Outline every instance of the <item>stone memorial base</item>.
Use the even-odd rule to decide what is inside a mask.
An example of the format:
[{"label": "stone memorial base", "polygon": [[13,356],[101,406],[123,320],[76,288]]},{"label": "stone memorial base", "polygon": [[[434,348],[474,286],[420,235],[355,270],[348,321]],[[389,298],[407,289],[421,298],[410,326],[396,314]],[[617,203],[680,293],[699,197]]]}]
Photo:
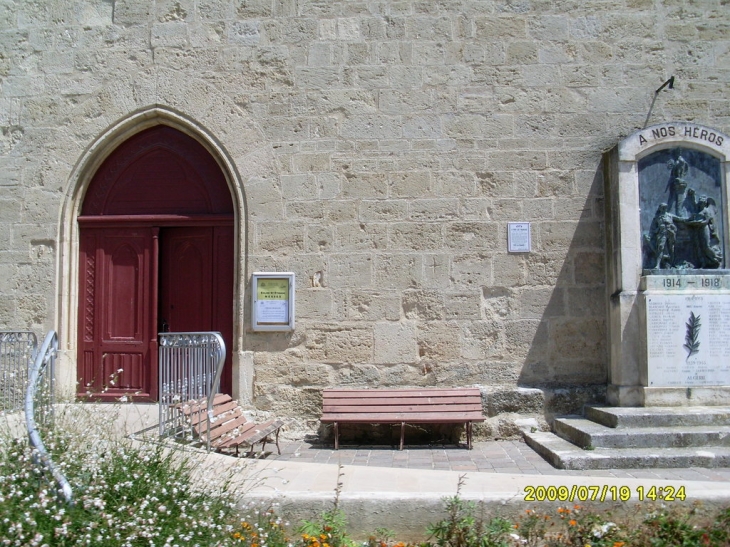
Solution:
[{"label": "stone memorial base", "polygon": [[730,386],[707,386],[707,387],[667,388],[656,388],[646,387],[642,388],[643,396],[643,406],[650,407],[700,406],[725,406],[730,398]]},{"label": "stone memorial base", "polygon": [[680,387],[662,387],[628,386],[609,385],[607,389],[607,401],[611,406],[620,407],[666,407],[689,406],[725,406],[730,398],[730,386]]}]

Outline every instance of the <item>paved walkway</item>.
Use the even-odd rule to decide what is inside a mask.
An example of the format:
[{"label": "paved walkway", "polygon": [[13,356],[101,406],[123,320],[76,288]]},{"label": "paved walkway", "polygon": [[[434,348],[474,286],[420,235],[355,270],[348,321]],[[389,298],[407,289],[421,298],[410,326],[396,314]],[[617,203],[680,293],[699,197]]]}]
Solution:
[{"label": "paved walkway", "polygon": [[530,475],[591,476],[600,477],[695,481],[719,481],[730,482],[730,468],[642,469],[589,470],[583,471],[555,469],[521,440],[475,442],[472,451],[454,445],[434,446],[406,446],[403,451],[387,446],[343,446],[336,452],[331,445],[302,441],[280,441],[282,452],[279,456],[271,445],[267,445],[267,451],[273,449],[273,453],[266,457],[266,461],[284,461],[304,463],[336,464],[378,467],[437,470],[448,471],[498,473]]},{"label": "paved walkway", "polygon": [[[280,502],[292,523],[314,518],[331,505],[338,490],[340,506],[350,518],[348,528],[354,537],[365,538],[380,526],[396,531],[399,540],[422,540],[427,525],[443,517],[443,500],[460,490],[462,497],[478,500],[489,514],[508,516],[523,512],[525,507],[556,507],[566,502],[550,501],[552,494],[568,493],[571,503],[590,499],[591,506],[605,507],[613,513],[621,511],[635,512],[634,501],[641,505],[644,494],[683,491],[686,504],[730,505],[730,468],[650,469],[571,471],[555,469],[524,443],[518,440],[475,442],[473,451],[454,446],[427,446],[407,445],[402,452],[391,446],[356,446],[345,444],[338,450],[311,437],[292,437],[281,440],[282,454],[277,456],[274,446],[267,445],[268,456],[260,459],[237,458],[201,451],[200,480],[207,481],[215,474],[230,480],[231,493],[242,506],[252,502]],[[122,433],[147,431],[156,439],[156,406],[128,405],[123,414],[112,421]],[[630,504],[619,502],[622,493],[630,494]]]},{"label": "paved walkway", "polygon": [[[292,521],[311,518],[332,505],[335,490],[340,489],[340,506],[350,518],[349,528],[355,537],[365,537],[378,527],[393,529],[400,540],[421,541],[427,526],[443,516],[443,499],[460,491],[461,497],[478,501],[486,514],[515,518],[527,508],[550,512],[567,503],[588,505],[595,511],[608,510],[615,516],[623,512],[633,514],[645,503],[664,502],[663,495],[682,492],[681,498],[675,497],[672,505],[701,503],[707,508],[730,506],[730,468],[712,469],[644,469],[577,471],[556,470],[520,440],[476,442],[472,451],[453,446],[437,447],[408,446],[403,451],[387,446],[345,446],[335,452],[330,445],[320,445],[304,441],[287,440],[281,443],[282,454],[248,461],[246,467],[248,480],[257,485],[244,494],[248,502],[274,499],[282,503]],[[208,459],[222,461],[226,456],[211,454]]]}]

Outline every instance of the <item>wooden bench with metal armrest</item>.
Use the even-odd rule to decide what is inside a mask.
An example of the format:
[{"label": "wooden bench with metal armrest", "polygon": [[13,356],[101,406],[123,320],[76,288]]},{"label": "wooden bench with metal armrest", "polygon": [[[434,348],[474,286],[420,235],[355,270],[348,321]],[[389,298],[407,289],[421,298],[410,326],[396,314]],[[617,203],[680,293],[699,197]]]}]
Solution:
[{"label": "wooden bench with metal armrest", "polygon": [[192,401],[181,405],[181,409],[193,431],[202,442],[207,442],[209,431],[210,448],[220,451],[224,449],[235,448],[237,454],[240,445],[250,445],[249,455],[253,455],[255,443],[262,443],[262,453],[270,435],[275,434],[274,444],[281,455],[279,444],[279,430],[284,424],[283,420],[273,419],[261,424],[249,421],[243,413],[243,409],[230,396],[223,394],[217,394],[214,399],[213,406],[213,419],[209,420],[207,410],[207,399]]}]

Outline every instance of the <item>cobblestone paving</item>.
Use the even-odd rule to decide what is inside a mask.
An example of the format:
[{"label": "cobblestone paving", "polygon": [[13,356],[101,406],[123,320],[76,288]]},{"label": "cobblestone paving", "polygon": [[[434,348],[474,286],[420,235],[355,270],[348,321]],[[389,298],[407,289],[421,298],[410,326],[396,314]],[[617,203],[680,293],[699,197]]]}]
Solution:
[{"label": "cobblestone paving", "polygon": [[284,441],[280,443],[282,454],[278,456],[275,451],[265,459],[270,460],[282,460],[317,463],[419,469],[446,470],[472,472],[553,475],[597,476],[624,478],[671,480],[730,481],[730,468],[640,469],[591,470],[581,471],[555,469],[521,440],[475,442],[473,450],[469,451],[462,447],[451,446],[406,446],[402,452],[390,446],[366,446],[342,445],[339,451],[333,450],[331,445],[324,445],[302,441]]}]

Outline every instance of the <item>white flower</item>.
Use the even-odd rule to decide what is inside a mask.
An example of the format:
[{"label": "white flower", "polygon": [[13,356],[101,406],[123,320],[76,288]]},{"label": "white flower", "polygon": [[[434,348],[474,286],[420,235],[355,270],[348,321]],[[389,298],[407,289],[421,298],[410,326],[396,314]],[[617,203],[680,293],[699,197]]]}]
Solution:
[{"label": "white flower", "polygon": [[599,527],[594,527],[592,531],[594,537],[599,538],[603,537],[607,533],[613,528],[616,527],[616,524],[612,522],[609,522]]}]

